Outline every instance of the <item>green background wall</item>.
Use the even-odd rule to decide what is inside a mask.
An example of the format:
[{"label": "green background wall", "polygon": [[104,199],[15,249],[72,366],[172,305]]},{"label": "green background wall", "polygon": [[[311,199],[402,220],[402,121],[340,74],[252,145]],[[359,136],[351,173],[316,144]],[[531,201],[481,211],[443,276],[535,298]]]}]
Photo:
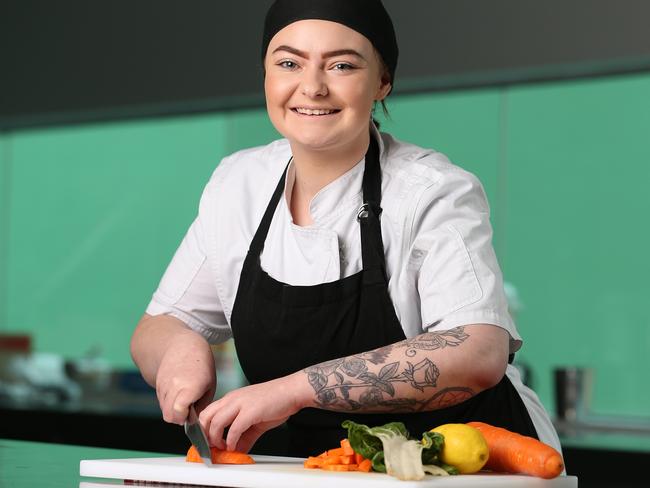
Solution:
[{"label": "green background wall", "polygon": [[[388,102],[392,118],[382,121],[382,129],[406,140],[444,152],[457,163],[480,176],[491,204],[496,248],[506,280],[516,286],[524,305],[516,318],[525,343],[517,359],[532,366],[535,385],[545,406],[552,408],[551,374],[553,366],[577,364],[593,367],[596,379],[593,408],[598,413],[646,414],[650,409],[650,389],[645,388],[646,355],[650,348],[650,312],[644,304],[649,291],[650,264],[645,252],[650,246],[648,183],[650,179],[650,74],[506,88],[397,97]],[[56,352],[74,360],[96,346],[118,368],[132,368],[128,350],[129,337],[175,249],[194,216],[201,191],[221,157],[241,148],[266,143],[278,137],[262,109],[250,111],[20,131],[0,135],[0,331],[24,331],[34,335],[36,350]]]}]

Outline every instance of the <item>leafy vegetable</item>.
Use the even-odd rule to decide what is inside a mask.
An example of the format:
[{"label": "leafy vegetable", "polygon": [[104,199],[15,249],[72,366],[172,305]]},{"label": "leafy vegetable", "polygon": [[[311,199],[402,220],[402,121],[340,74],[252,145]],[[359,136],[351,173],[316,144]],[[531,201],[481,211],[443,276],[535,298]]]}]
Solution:
[{"label": "leafy vegetable", "polygon": [[423,464],[440,464],[439,454],[442,448],[444,441],[444,437],[440,434],[436,432],[424,432],[422,440],[424,447],[422,454],[422,458]]},{"label": "leafy vegetable", "polygon": [[441,433],[428,431],[423,433],[422,442],[424,446],[422,453],[422,462],[424,466],[435,466],[439,467],[447,472],[447,474],[454,475],[459,474],[459,470],[455,467],[444,463],[440,460],[440,454],[444,441],[444,437]]},{"label": "leafy vegetable", "polygon": [[386,472],[386,468],[384,462],[384,450],[383,443],[378,434],[381,433],[386,435],[393,434],[398,434],[408,438],[408,431],[402,422],[394,422],[386,424],[382,426],[371,428],[363,424],[358,424],[349,420],[345,420],[341,425],[348,430],[348,439],[354,451],[362,455],[363,457],[372,461],[373,469],[379,472]]},{"label": "leafy vegetable", "polygon": [[348,430],[348,437],[351,447],[366,458],[371,460],[374,471],[385,472],[403,480],[419,480],[425,476],[425,471],[438,475],[459,474],[457,469],[440,462],[439,455],[444,439],[441,434],[434,432],[424,432],[422,440],[411,438],[404,424],[400,422],[394,422],[375,427],[370,427],[347,420],[341,425]]}]

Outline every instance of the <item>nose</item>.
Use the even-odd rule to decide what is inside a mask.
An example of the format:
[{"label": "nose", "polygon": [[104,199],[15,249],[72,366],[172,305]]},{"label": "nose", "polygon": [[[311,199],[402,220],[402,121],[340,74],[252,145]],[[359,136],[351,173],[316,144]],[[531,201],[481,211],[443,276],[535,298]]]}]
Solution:
[{"label": "nose", "polygon": [[311,98],[320,96],[324,96],[328,94],[328,90],[324,75],[320,69],[314,67],[304,70],[301,82],[301,89],[303,94]]}]

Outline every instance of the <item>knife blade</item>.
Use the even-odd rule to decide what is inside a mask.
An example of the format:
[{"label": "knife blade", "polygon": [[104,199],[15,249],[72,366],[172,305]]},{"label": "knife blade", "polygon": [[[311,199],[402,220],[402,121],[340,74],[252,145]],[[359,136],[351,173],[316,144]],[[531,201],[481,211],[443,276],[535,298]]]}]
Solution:
[{"label": "knife blade", "polygon": [[209,467],[213,466],[211,459],[211,453],[207,438],[198,418],[194,404],[190,405],[188,417],[184,424],[185,433],[198,452],[205,465]]}]

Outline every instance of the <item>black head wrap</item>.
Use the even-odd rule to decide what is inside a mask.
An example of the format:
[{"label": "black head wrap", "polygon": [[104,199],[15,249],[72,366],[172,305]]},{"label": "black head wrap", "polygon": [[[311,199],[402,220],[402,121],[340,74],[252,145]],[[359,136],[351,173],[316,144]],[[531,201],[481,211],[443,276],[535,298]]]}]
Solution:
[{"label": "black head wrap", "polygon": [[265,20],[262,47],[262,62],[265,58],[269,43],[275,34],[283,28],[296,21],[314,19],[332,21],[342,24],[362,34],[370,41],[381,56],[389,71],[391,82],[393,82],[398,58],[398,47],[393,24],[389,15],[380,0],[276,0],[268,10]]}]

